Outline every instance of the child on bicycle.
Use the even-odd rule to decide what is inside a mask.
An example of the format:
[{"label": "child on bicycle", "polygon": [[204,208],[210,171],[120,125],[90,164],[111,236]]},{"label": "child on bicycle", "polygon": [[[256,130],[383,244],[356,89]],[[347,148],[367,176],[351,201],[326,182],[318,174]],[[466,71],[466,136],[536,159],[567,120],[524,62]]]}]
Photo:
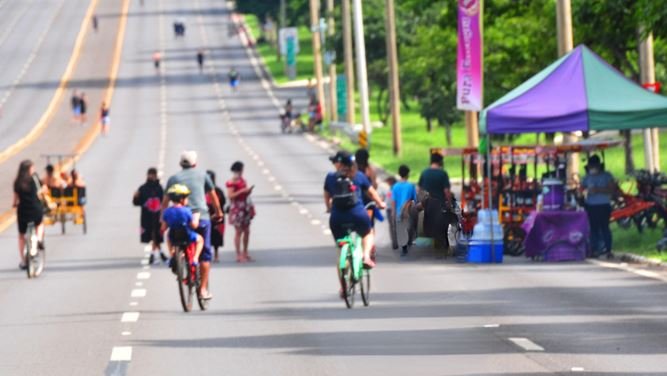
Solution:
[{"label": "child on bicycle", "polygon": [[[192,263],[197,264],[204,245],[204,241],[201,235],[197,234],[195,230],[199,225],[199,213],[193,213],[191,209],[186,206],[190,192],[187,186],[180,184],[175,184],[168,189],[167,194],[173,205],[165,210],[162,217],[162,231],[166,232],[165,237],[167,240],[167,244],[172,260],[176,250],[171,246],[178,241],[187,241],[188,244],[195,244],[195,255]],[[173,261],[169,264],[173,267]]]}]

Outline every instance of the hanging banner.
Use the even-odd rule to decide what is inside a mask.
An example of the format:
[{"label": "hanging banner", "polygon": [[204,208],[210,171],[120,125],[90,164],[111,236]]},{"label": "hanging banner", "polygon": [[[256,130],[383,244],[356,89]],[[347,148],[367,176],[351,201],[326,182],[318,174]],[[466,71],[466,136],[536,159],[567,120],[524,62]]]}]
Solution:
[{"label": "hanging banner", "polygon": [[481,111],[483,107],[482,92],[482,63],[480,13],[481,0],[458,0],[458,40],[457,63],[457,108],[461,110],[474,111]]}]

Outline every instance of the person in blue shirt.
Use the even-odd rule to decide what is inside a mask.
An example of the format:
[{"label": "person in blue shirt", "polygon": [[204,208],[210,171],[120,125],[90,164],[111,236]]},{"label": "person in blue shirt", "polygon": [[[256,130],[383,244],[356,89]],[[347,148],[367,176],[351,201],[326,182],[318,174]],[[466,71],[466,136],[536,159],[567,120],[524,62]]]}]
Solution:
[{"label": "person in blue shirt", "polygon": [[[411,225],[411,217],[408,215],[410,206],[414,205],[417,199],[416,186],[408,181],[410,171],[409,167],[405,165],[401,165],[399,168],[400,181],[395,184],[392,188],[392,211],[396,217],[397,231],[408,231],[408,239],[407,243],[401,245],[402,249],[401,256],[407,256],[408,247],[414,236],[414,229]],[[399,239],[404,238],[399,235]]]},{"label": "person in blue shirt", "polygon": [[586,168],[587,173],[582,181],[581,186],[586,192],[585,208],[589,218],[591,247],[593,256],[599,256],[605,253],[608,257],[612,257],[612,235],[610,229],[610,217],[612,210],[611,203],[612,197],[616,189],[616,183],[613,177],[609,172],[605,171],[599,156],[593,154],[589,159]]},{"label": "person in blue shirt", "polygon": [[362,193],[367,193],[380,209],[386,209],[385,204],[364,174],[357,170],[353,156],[346,152],[342,151],[330,158],[336,168],[336,172],[331,172],[326,176],[324,184],[324,199],[327,212],[331,212],[329,224],[335,241],[344,237],[348,234],[345,225],[352,225],[352,230],[362,238],[363,255],[365,267],[372,268],[375,264],[371,257],[371,252],[374,243],[374,239],[371,229],[371,222],[363,204]]},{"label": "person in blue shirt", "polygon": [[[199,226],[199,212],[193,213],[192,209],[187,206],[188,196],[190,195],[190,191],[187,186],[180,184],[174,184],[168,189],[167,193],[172,205],[164,210],[162,218],[163,219],[162,230],[166,232],[167,245],[170,253],[171,259],[170,266],[174,267],[173,258],[175,251],[173,244],[178,241],[185,241],[189,244],[195,243],[196,246],[193,261],[194,265],[198,263],[203,248],[204,242],[203,237],[194,230]],[[185,238],[176,239],[177,236]]]}]

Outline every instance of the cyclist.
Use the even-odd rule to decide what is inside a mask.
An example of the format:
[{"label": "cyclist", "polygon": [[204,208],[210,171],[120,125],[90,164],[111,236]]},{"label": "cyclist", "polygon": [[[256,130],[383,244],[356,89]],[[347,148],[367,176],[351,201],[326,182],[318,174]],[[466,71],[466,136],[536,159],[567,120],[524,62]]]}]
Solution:
[{"label": "cyclist", "polygon": [[326,176],[324,184],[324,198],[327,211],[331,213],[329,222],[331,231],[335,240],[345,237],[347,233],[346,225],[352,224],[352,228],[362,239],[364,265],[368,268],[373,268],[375,264],[371,257],[371,253],[374,243],[374,238],[371,228],[370,219],[364,208],[361,194],[366,192],[381,210],[387,207],[363,173],[357,171],[354,156],[344,151],[340,151],[330,159],[336,167],[336,172],[331,172]]},{"label": "cyclist", "polygon": [[[168,179],[166,187],[167,191],[175,184],[182,184],[188,187],[191,193],[189,197],[188,206],[194,211],[199,213],[200,217],[196,232],[202,236],[204,243],[200,259],[201,265],[202,283],[201,292],[204,299],[211,299],[212,297],[208,290],[208,283],[210,268],[210,263],[212,259],[211,245],[211,218],[207,207],[206,196],[209,195],[215,209],[214,217],[222,217],[222,212],[218,198],[214,190],[214,185],[208,176],[205,171],[197,169],[197,153],[194,151],[184,151],[181,156],[180,163],[182,170]],[[164,197],[162,206],[163,210],[167,208],[169,202],[168,197]]]},{"label": "cyclist", "polygon": [[20,163],[17,176],[14,182],[14,194],[13,207],[17,208],[17,219],[19,234],[19,252],[21,261],[19,268],[25,270],[27,266],[23,251],[25,246],[25,237],[29,222],[34,223],[38,239],[38,248],[44,251],[44,241],[43,208],[42,200],[45,193],[46,187],[42,185],[35,171],[34,163],[29,160],[25,160]]},{"label": "cyclist", "polygon": [[[176,240],[176,236],[183,236],[189,244],[196,243],[196,248],[193,263],[197,264],[203,248],[204,242],[203,237],[194,231],[199,227],[199,223],[200,213],[196,212],[186,206],[190,192],[187,186],[180,184],[173,184],[166,193],[173,205],[164,210],[163,216],[162,231],[165,231],[170,256],[173,260],[175,249],[172,246]],[[175,267],[173,261],[171,262],[172,269]]]}]

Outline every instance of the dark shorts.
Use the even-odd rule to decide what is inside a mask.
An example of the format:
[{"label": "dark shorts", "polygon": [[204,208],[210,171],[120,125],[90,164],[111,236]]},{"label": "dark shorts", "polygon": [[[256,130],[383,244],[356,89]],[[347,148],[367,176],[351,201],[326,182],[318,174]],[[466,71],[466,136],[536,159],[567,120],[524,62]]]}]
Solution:
[{"label": "dark shorts", "polygon": [[366,236],[371,231],[371,221],[366,211],[363,206],[358,205],[351,209],[346,211],[332,210],[329,223],[332,234],[335,240],[343,238],[348,235],[348,230],[352,230],[362,237]]},{"label": "dark shorts", "polygon": [[37,216],[31,219],[29,218],[26,219],[20,218],[17,221],[19,234],[26,234],[29,222],[33,222],[36,228],[38,226],[42,223],[43,218],[41,217],[43,216]]},{"label": "dark shorts", "polygon": [[195,231],[202,236],[204,243],[201,255],[199,261],[202,262],[209,262],[212,260],[213,256],[211,248],[211,224],[210,220],[199,220],[199,227]]}]

